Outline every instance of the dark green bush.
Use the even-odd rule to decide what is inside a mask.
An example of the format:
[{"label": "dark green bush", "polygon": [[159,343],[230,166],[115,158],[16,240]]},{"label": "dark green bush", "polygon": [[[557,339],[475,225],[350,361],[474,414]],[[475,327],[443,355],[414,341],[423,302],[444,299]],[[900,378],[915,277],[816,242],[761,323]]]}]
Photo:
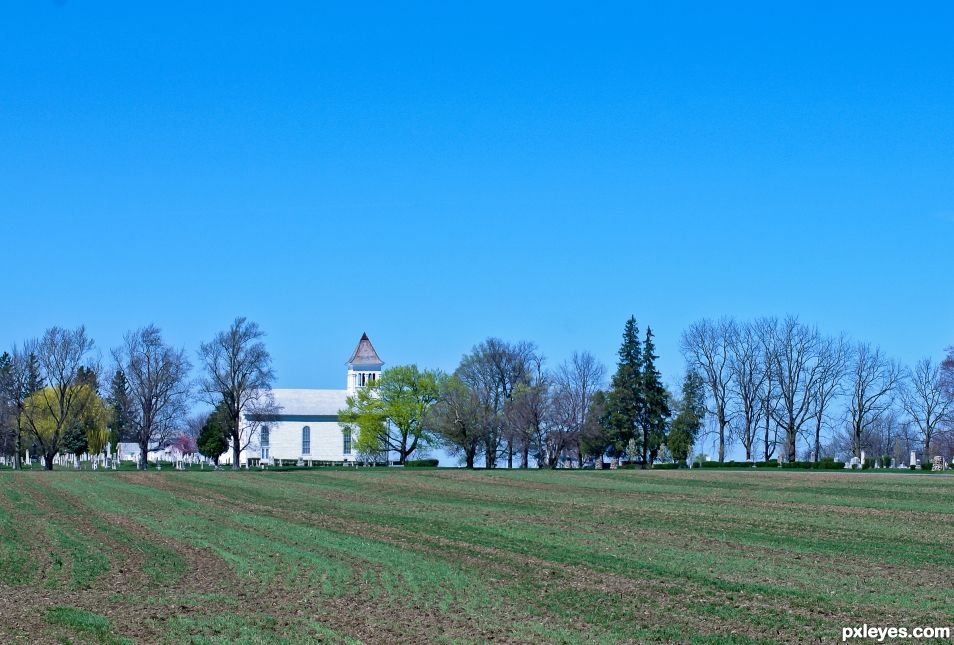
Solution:
[{"label": "dark green bush", "polygon": [[405,463],[405,467],[414,468],[433,467],[437,467],[439,463],[439,459],[433,459],[429,458],[425,459],[407,460]]},{"label": "dark green bush", "polygon": [[828,470],[844,469],[845,465],[843,462],[836,461],[835,459],[830,457],[826,457],[821,460],[817,465],[818,468]]},{"label": "dark green bush", "polygon": [[755,462],[756,468],[778,468],[778,462],[775,460],[769,460],[767,461],[763,461]]},{"label": "dark green bush", "polygon": [[810,469],[815,467],[815,463],[810,461],[795,461],[791,462],[783,462],[782,467],[788,469]]},{"label": "dark green bush", "polygon": [[675,463],[657,463],[652,464],[652,469],[662,470],[679,469],[683,464]]},{"label": "dark green bush", "polygon": [[933,463],[931,461],[927,461],[921,464],[921,469],[924,470],[931,471],[933,467]]}]

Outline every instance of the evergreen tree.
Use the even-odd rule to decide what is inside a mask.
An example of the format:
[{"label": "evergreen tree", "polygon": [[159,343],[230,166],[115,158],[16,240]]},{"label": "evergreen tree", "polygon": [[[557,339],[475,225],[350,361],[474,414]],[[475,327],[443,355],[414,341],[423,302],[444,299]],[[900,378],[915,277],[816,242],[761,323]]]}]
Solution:
[{"label": "evergreen tree", "polygon": [[87,452],[88,447],[87,434],[87,430],[82,423],[73,423],[66,432],[63,437],[61,445],[66,452],[74,454],[78,459]]},{"label": "evergreen tree", "polygon": [[216,466],[220,457],[229,448],[229,441],[228,410],[221,402],[214,412],[210,414],[200,431],[196,443],[199,453],[212,460]]},{"label": "evergreen tree", "polygon": [[667,422],[671,414],[669,403],[669,394],[661,382],[661,376],[655,365],[656,356],[652,330],[647,328],[642,354],[643,362],[641,378],[643,403],[641,428],[642,432],[641,444],[643,468],[647,467],[655,458],[661,445],[665,442]]},{"label": "evergreen tree", "polygon": [[121,369],[117,369],[110,383],[110,390],[107,400],[109,412],[110,441],[115,449],[117,445],[128,437],[130,423],[129,422],[130,408],[131,404],[129,386],[125,374]]},{"label": "evergreen tree", "polygon": [[702,426],[706,411],[705,404],[705,384],[701,376],[692,370],[686,374],[682,387],[681,399],[678,403],[676,416],[672,423],[667,441],[667,445],[675,460],[679,463],[685,463],[689,456]]},{"label": "evergreen tree", "polygon": [[613,376],[610,390],[605,401],[606,406],[603,417],[603,423],[611,443],[611,451],[616,455],[622,455],[630,441],[642,442],[642,434],[639,430],[645,403],[643,395],[643,355],[635,317],[631,317],[624,326],[623,340],[618,353],[619,357],[617,372]]},{"label": "evergreen tree", "polygon": [[99,394],[99,382],[98,375],[94,369],[83,366],[80,366],[77,371],[76,378],[76,383],[82,385],[88,385],[94,393]]},{"label": "evergreen tree", "polygon": [[46,384],[41,374],[39,360],[36,354],[31,352],[27,359],[27,373],[25,391],[25,398],[32,394],[40,391],[44,388]]},{"label": "evergreen tree", "polygon": [[13,394],[13,358],[7,351],[0,355],[0,449],[5,455],[14,452],[13,439],[17,431],[15,420],[17,409]]}]

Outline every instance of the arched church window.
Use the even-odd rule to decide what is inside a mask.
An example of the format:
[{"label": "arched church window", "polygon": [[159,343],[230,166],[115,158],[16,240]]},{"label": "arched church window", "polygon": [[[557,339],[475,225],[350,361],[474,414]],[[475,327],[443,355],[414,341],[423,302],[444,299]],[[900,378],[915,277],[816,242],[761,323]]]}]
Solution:
[{"label": "arched church window", "polygon": [[309,425],[302,428],[302,455],[310,455],[310,429]]}]

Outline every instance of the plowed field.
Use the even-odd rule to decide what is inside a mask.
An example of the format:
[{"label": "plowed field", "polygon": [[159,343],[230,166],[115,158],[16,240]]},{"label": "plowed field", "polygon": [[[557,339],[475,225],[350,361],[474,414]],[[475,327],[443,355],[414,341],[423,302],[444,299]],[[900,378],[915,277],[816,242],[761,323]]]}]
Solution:
[{"label": "plowed field", "polygon": [[675,642],[730,643],[839,641],[843,626],[954,626],[954,477],[855,473],[666,471],[494,471],[363,469],[280,472],[0,472],[0,642],[202,643],[221,642]]}]

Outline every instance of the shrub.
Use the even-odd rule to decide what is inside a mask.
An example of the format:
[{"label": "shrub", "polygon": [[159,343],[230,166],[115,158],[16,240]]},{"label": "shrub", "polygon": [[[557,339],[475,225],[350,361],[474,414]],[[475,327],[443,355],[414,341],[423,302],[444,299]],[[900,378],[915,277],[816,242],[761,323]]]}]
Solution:
[{"label": "shrub", "polygon": [[668,470],[681,468],[682,464],[676,463],[653,463],[652,469],[663,470]]},{"label": "shrub", "polygon": [[833,457],[826,457],[821,460],[816,466],[820,469],[832,470],[839,469],[844,469],[845,465],[843,462],[836,461]]},{"label": "shrub", "polygon": [[407,460],[405,463],[405,467],[414,468],[433,467],[437,467],[439,463],[438,459],[427,458],[429,459],[425,459]]},{"label": "shrub", "polygon": [[639,465],[635,463],[627,463],[617,466],[621,469],[625,469],[627,470],[634,469],[638,468]]},{"label": "shrub", "polygon": [[815,463],[810,461],[795,461],[791,462],[783,462],[782,467],[789,469],[810,469],[815,467]]},{"label": "shrub", "polygon": [[930,461],[925,461],[925,462],[921,464],[921,469],[924,470],[931,471],[933,467],[933,463]]},{"label": "shrub", "polygon": [[769,460],[767,461],[759,461],[754,464],[756,468],[778,468],[778,462],[774,460]]}]

